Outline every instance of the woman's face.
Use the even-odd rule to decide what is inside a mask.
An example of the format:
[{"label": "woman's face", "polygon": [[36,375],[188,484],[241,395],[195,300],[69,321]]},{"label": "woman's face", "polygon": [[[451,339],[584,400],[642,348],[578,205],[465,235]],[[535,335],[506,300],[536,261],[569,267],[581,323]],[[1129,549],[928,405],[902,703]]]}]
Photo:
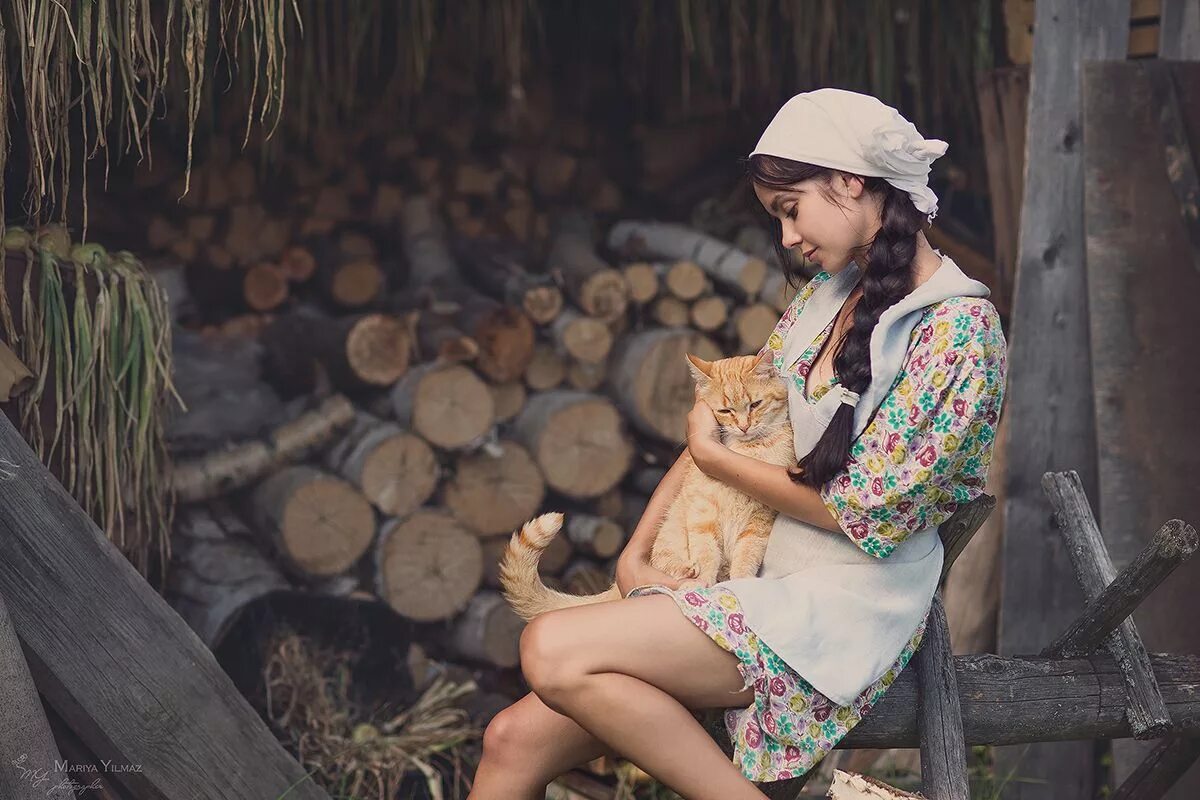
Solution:
[{"label": "woman's face", "polygon": [[873,219],[878,228],[878,207],[869,194],[864,192],[861,178],[834,172],[827,185],[823,179],[808,180],[783,189],[753,184],[756,196],[768,213],[780,220],[782,245],[786,248],[798,250],[828,273],[837,273],[848,264],[856,251],[869,241],[875,232],[869,222]]}]

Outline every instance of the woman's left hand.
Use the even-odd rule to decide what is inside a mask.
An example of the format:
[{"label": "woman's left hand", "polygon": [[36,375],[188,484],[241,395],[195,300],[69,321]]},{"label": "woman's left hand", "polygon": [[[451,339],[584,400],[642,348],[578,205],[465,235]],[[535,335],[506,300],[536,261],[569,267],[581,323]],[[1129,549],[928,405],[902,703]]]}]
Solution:
[{"label": "woman's left hand", "polygon": [[702,399],[697,398],[696,402],[687,417],[687,440],[689,449],[696,464],[703,470],[708,456],[718,448],[723,446],[719,439],[720,427],[710,406]]}]

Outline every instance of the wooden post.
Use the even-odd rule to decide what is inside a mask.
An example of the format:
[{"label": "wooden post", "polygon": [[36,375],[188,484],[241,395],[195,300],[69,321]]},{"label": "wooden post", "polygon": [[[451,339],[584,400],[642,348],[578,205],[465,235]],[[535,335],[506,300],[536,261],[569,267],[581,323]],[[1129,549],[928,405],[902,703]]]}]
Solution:
[{"label": "wooden post", "polygon": [[[1077,474],[1070,471],[1063,473],[1047,473],[1043,478],[1043,486],[1055,511],[1055,517],[1065,542],[1077,577],[1088,600],[1094,600],[1113,582],[1115,571]],[[1171,721],[1151,668],[1148,654],[1132,620],[1127,618],[1121,622],[1108,644],[1108,649],[1121,667],[1126,678],[1129,700],[1128,715],[1135,738],[1155,738],[1165,735],[1171,729]]]},{"label": "wooden post", "polygon": [[[998,644],[1001,652],[1036,652],[1068,623],[1082,602],[1078,588],[1060,579],[1069,566],[1051,538],[1046,535],[1051,515],[1032,478],[1054,469],[1078,467],[1090,497],[1096,489],[1096,454],[1087,321],[1080,298],[1087,295],[1084,253],[1080,66],[1084,60],[1126,57],[1130,0],[1102,0],[1084,5],[1068,0],[1038,0],[1035,11],[1035,28],[1017,275],[1011,327],[1020,333],[1011,340],[1006,411],[1012,418],[1006,500],[1003,579]],[[1018,765],[1019,773],[1034,780],[1009,784],[1004,797],[1025,800],[1090,800],[1095,796],[1093,742],[1078,742],[997,752],[998,770],[1005,774]]]},{"label": "wooden post", "polygon": [[1200,738],[1169,737],[1163,740],[1131,774],[1111,796],[1111,800],[1158,800],[1166,795],[1180,777],[1187,771],[1200,755]]},{"label": "wooden post", "polygon": [[0,417],[0,455],[13,465],[14,476],[0,482],[0,588],[39,692],[96,756],[114,763],[140,766],[141,771],[112,774],[133,796],[151,798],[194,797],[252,800],[288,794],[289,800],[329,800],[281,745],[194,633],[130,565],[40,462],[6,417]]},{"label": "wooden post", "polygon": [[1159,59],[1200,60],[1200,7],[1192,0],[1161,0],[1159,31]]},{"label": "wooden post", "polygon": [[17,635],[2,598],[0,598],[0,701],[4,709],[5,729],[0,738],[0,794],[7,800],[31,800],[45,798],[56,800],[74,800],[75,794],[64,781],[74,777],[58,769],[62,760],[27,664]]},{"label": "wooden post", "polygon": [[1159,530],[1150,545],[1089,603],[1083,614],[1053,643],[1041,653],[1047,657],[1080,657],[1095,651],[1103,642],[1174,569],[1196,551],[1197,535],[1195,529],[1179,520],[1171,520]]},{"label": "wooden post", "polygon": [[967,772],[967,756],[954,663],[945,611],[939,592],[933,599],[923,640],[915,656],[919,698],[918,723],[921,754],[922,793],[931,800],[970,800]]}]

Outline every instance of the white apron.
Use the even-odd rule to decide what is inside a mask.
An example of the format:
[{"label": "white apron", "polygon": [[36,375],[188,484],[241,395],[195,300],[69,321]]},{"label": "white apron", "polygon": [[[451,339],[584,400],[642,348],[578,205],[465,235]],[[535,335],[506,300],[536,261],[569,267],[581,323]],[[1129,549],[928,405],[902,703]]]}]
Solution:
[{"label": "white apron", "polygon": [[[779,513],[774,524],[758,577],[733,579],[719,583],[734,593],[743,607],[745,622],[770,648],[813,687],[839,705],[848,705],[891,666],[928,613],[939,580],[944,554],[936,526],[910,535],[884,559],[865,553],[844,532],[830,531]],[[855,410],[855,439],[866,428],[903,366],[911,333],[928,305],[953,296],[988,296],[987,286],[965,276],[953,261],[943,256],[942,266],[926,282],[882,314],[871,339],[873,378]],[[788,370],[834,318],[857,283],[861,271],[853,262],[827,280],[812,295],[785,337],[783,367]],[[815,403],[807,401],[789,376],[789,408],[798,459],[808,454],[822,435],[841,401],[841,393],[832,388]]]}]

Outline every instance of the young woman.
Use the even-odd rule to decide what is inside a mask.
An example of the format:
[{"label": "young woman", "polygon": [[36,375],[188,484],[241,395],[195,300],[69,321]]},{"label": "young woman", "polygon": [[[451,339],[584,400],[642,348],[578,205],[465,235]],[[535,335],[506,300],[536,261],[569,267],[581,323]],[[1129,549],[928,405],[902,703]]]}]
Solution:
[{"label": "young woman", "polygon": [[[772,217],[782,248],[796,248],[823,270],[800,291],[763,349],[787,382],[798,464],[791,471],[730,451],[717,439],[719,425],[710,407],[699,401],[688,416],[688,448],[659,485],[619,561],[617,581],[627,599],[548,613],[528,624],[521,641],[522,668],[533,692],[497,716],[485,731],[483,756],[470,798],[539,799],[554,776],[605,753],[625,756],[690,800],[763,798],[753,783],[797,776],[812,768],[879,700],[919,645],[944,556],[936,528],[960,505],[982,494],[1003,395],[1007,345],[987,289],[930,246],[921,228],[936,215],[936,197],[926,184],[930,163],[947,149],[944,142],[924,139],[898,112],[867,95],[824,88],[796,96],[781,108],[748,160],[756,197]],[[679,487],[686,458],[711,475],[779,510],[759,576],[688,589],[648,565],[657,521]],[[702,728],[691,710],[722,707],[735,752],[732,763]]]}]

